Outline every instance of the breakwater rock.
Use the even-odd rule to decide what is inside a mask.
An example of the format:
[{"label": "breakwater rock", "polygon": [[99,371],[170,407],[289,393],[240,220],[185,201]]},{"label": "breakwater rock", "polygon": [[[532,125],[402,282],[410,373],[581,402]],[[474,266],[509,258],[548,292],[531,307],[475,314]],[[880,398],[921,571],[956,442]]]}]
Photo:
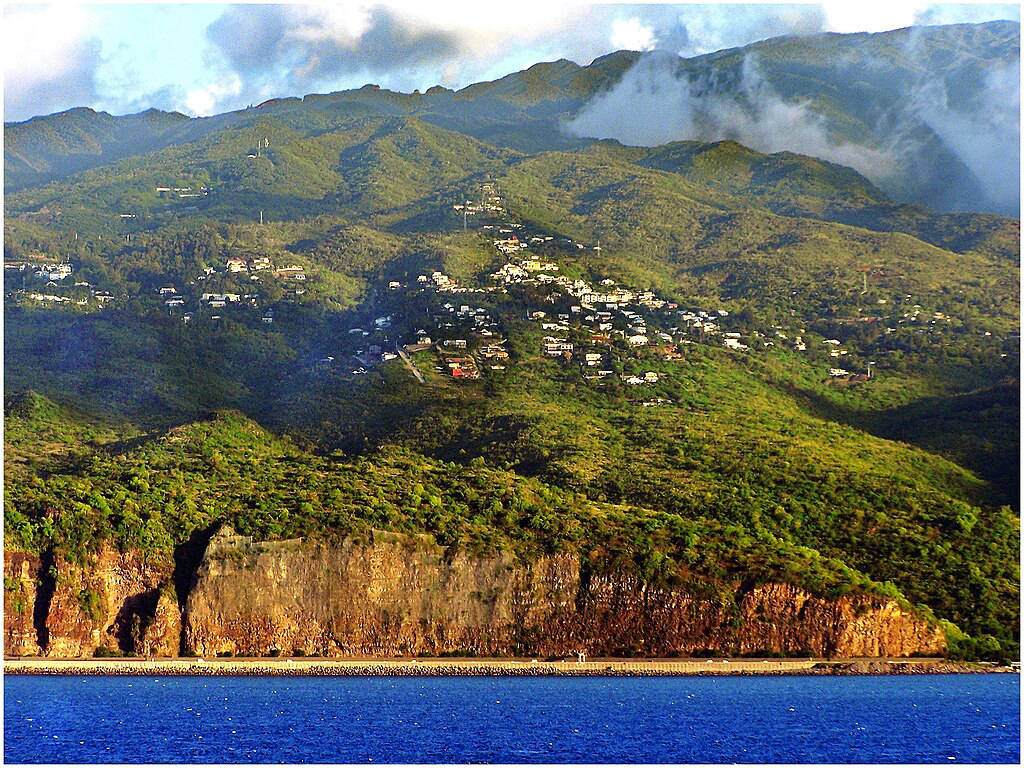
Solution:
[{"label": "breakwater rock", "polygon": [[5,673],[27,675],[134,676],[445,676],[631,676],[635,677],[688,676],[873,675],[1019,673],[1011,667],[930,660],[897,661],[859,660],[848,661],[735,659],[731,660],[596,660],[581,662],[569,660],[550,662],[518,660],[366,660],[362,661],[288,660],[214,660],[184,659],[141,661],[133,660],[84,660],[54,661],[26,659],[5,662]]}]

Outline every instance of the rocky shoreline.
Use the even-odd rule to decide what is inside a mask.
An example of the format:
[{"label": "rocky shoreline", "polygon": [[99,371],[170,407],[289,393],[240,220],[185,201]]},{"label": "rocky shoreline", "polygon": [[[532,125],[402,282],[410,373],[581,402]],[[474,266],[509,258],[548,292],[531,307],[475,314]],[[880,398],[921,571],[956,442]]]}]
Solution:
[{"label": "rocky shoreline", "polygon": [[689,676],[877,675],[1019,673],[1018,669],[1004,666],[935,660],[877,660],[863,659],[838,661],[802,660],[624,660],[568,661],[454,660],[448,659],[384,661],[380,660],[338,661],[275,659],[271,660],[207,660],[192,659],[138,660],[74,660],[8,659],[5,663],[5,675],[113,676],[458,676],[514,676],[527,677],[550,676],[611,676],[634,677]]}]

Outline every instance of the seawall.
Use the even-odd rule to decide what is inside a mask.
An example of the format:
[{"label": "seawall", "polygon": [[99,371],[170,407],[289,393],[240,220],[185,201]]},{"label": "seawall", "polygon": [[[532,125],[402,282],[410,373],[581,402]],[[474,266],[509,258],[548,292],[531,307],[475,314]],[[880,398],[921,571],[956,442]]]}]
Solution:
[{"label": "seawall", "polygon": [[189,659],[155,660],[64,660],[18,659],[5,661],[5,673],[19,675],[148,676],[428,676],[749,676],[807,675],[1020,673],[1018,669],[999,665],[957,662],[935,659],[892,660],[739,659],[717,660],[676,659],[626,660],[616,659],[548,661],[495,659],[476,660],[458,659],[379,660],[243,659]]}]

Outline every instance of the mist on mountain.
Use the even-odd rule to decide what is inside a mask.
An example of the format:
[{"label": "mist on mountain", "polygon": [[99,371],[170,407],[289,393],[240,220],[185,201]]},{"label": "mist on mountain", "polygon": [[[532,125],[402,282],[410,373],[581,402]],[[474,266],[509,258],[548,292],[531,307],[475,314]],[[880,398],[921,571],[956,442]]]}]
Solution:
[{"label": "mist on mountain", "polygon": [[[978,84],[968,104],[957,104],[943,80],[932,79],[915,88],[908,102],[908,113],[925,123],[957,156],[984,185],[995,211],[1019,216],[1020,204],[1020,57],[1011,61],[993,64]],[[969,201],[964,200],[961,207],[969,207]]]},{"label": "mist on mountain", "polygon": [[952,27],[903,30],[879,35],[821,35],[810,38],[782,38],[690,60],[662,51],[642,55],[614,86],[593,96],[565,126],[568,135],[616,140],[632,146],[655,146],[678,140],[715,141],[730,139],[763,152],[794,151],[853,167],[897,199],[914,199],[943,210],[985,210],[1019,216],[1019,82],[1019,24],[997,23],[963,29]]},{"label": "mist on mountain", "polygon": [[568,131],[577,136],[617,140],[631,146],[657,146],[679,140],[717,141],[732,140],[763,152],[793,151],[853,167],[876,182],[882,180],[891,168],[892,158],[887,152],[830,137],[825,120],[815,112],[809,101],[785,101],[762,75],[756,54],[744,57],[739,79],[734,82],[715,69],[692,80],[687,78],[676,56],[662,52],[656,52],[640,59],[611,90],[602,93],[589,102],[567,126]]}]

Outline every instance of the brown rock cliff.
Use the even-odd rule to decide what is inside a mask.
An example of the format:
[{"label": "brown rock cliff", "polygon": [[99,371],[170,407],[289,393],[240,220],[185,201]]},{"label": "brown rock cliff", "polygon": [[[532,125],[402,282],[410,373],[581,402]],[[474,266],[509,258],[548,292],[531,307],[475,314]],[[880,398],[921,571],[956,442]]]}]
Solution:
[{"label": "brown rock cliff", "polygon": [[[192,577],[182,612],[171,586],[174,565],[104,548],[85,568],[57,556],[52,569],[43,569],[39,558],[15,552],[5,552],[5,650],[9,655],[92,656],[98,648],[149,656],[175,656],[181,651],[198,654],[368,656],[464,654],[482,656],[563,656],[583,649],[592,655],[685,656],[694,652],[812,654],[822,656],[899,656],[940,653],[945,646],[942,632],[887,600],[858,595],[830,601],[788,584],[772,583],[754,586],[658,587],[644,583],[631,573],[599,570],[568,553],[543,556],[526,562],[511,554],[476,556],[439,547],[431,537],[380,532],[335,544],[296,541],[254,542],[223,528],[209,543]],[[55,572],[50,595],[41,574]]]},{"label": "brown rock cliff", "polygon": [[4,653],[8,656],[25,656],[40,654],[39,633],[35,625],[36,602],[39,591],[42,565],[39,557],[30,554],[4,550]]},{"label": "brown rock cliff", "polygon": [[58,658],[92,656],[99,647],[112,652],[133,651],[144,626],[154,614],[161,585],[169,580],[172,570],[169,563],[150,563],[136,553],[117,551],[105,546],[90,562],[82,566],[60,557],[56,558],[56,582],[45,623],[48,636],[45,655]]},{"label": "brown rock cliff", "polygon": [[430,538],[377,533],[372,542],[346,541],[339,546],[307,545],[299,541],[260,544],[228,535],[215,536],[199,568],[185,607],[184,648],[199,654],[261,655],[299,651],[327,656],[465,653],[476,655],[562,655],[582,649],[593,655],[639,654],[657,656],[716,650],[731,653],[763,652],[847,656],[895,656],[942,651],[944,635],[891,602],[859,596],[828,601],[786,584],[761,584],[745,594],[700,599],[684,589],[655,588],[626,573],[584,575],[576,555],[545,556],[526,564],[511,555],[475,557],[447,552]]}]

